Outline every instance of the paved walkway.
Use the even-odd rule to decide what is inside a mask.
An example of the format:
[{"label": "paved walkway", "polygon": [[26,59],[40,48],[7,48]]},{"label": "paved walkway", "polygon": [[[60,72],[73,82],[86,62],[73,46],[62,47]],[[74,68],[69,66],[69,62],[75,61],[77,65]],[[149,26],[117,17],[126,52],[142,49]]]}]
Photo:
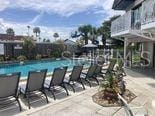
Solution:
[{"label": "paved walkway", "polygon": [[[92,101],[92,95],[93,95],[98,91],[98,87],[94,83],[94,87],[90,88],[87,86],[85,91],[84,92],[80,86],[76,89],[78,91],[74,94],[71,90],[70,92],[70,96],[66,97],[65,93],[58,94],[57,96],[57,100],[56,101],[52,100],[54,99],[49,97],[50,104],[45,104],[45,100],[42,100],[38,102],[32,103],[32,107],[29,111],[26,106],[22,105],[24,107],[25,111],[19,113],[18,109],[16,106],[15,108],[3,111],[0,112],[0,116],[7,115],[7,116],[12,114],[20,116],[28,115],[29,116],[123,116],[125,115],[124,110],[123,108],[117,107],[102,107],[96,104]],[[150,116],[155,116],[155,77],[154,79],[129,70],[127,71],[128,75],[125,79],[127,83],[127,88],[137,95],[135,96],[137,96],[130,104],[130,105],[135,113],[138,112],[144,112],[148,111],[149,115]],[[139,107],[143,107],[140,110]]]}]

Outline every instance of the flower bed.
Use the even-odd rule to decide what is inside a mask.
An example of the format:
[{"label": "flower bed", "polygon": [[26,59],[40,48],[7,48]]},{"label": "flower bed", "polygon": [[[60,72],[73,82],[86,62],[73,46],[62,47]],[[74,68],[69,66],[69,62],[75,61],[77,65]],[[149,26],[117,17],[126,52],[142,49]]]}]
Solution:
[{"label": "flower bed", "polygon": [[[113,100],[109,100],[104,96],[105,94],[103,93],[106,93],[102,90],[103,91],[100,91],[94,95],[92,97],[93,101],[98,104],[104,107],[117,107],[121,106],[121,102],[117,99]],[[123,96],[123,98],[129,103],[134,99],[136,98],[136,95],[129,90],[127,88]]]}]

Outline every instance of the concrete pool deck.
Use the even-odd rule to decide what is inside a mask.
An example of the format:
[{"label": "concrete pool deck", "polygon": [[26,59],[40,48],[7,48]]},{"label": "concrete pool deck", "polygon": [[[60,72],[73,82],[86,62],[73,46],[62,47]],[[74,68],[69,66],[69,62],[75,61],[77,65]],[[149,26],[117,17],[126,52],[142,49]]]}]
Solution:
[{"label": "concrete pool deck", "polygon": [[[47,104],[46,104],[45,100],[39,100],[38,102],[32,103],[32,107],[29,111],[27,107],[23,102],[22,103],[23,110],[20,114],[18,107],[9,108],[9,109],[2,111],[0,111],[0,116],[9,116],[9,115],[26,116],[73,116],[71,115],[78,116],[125,116],[124,109],[120,107],[103,107],[96,104],[92,101],[92,95],[94,95],[98,90],[98,86],[94,83],[92,88],[87,87],[86,85],[86,90],[83,90],[80,84],[76,89],[76,94],[69,90],[70,96],[66,97],[66,94],[62,92],[62,93],[56,95],[57,100],[55,102],[49,93],[48,97],[50,102],[51,103]],[[127,88],[133,92],[137,97],[130,103],[130,106],[135,109],[132,111],[137,112],[148,112],[150,116],[154,116],[155,114],[155,78],[153,78],[134,72],[130,70],[127,70],[128,76],[125,77],[126,82],[127,84]],[[139,110],[139,106],[140,107],[143,107],[141,111]],[[138,107],[138,109],[134,108]]]}]

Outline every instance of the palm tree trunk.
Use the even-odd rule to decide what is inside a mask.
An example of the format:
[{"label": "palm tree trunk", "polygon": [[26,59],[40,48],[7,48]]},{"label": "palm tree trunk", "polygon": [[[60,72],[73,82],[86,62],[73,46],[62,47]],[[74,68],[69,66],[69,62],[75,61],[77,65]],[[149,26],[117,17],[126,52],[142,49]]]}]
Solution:
[{"label": "palm tree trunk", "polygon": [[105,40],[104,36],[102,36],[102,41],[104,49],[106,46],[106,38]]},{"label": "palm tree trunk", "polygon": [[85,45],[88,44],[88,37],[85,37]]},{"label": "palm tree trunk", "polygon": [[36,39],[37,37],[37,31],[36,33]]}]

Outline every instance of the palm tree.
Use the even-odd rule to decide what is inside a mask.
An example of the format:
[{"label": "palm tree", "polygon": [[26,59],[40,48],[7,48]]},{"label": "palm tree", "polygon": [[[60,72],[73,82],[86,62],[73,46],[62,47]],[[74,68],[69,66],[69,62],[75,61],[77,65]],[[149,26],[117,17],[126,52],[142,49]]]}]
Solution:
[{"label": "palm tree", "polygon": [[71,33],[71,38],[76,38],[81,36],[81,34],[76,31],[75,31]]},{"label": "palm tree", "polygon": [[44,37],[43,42],[46,42],[46,38],[45,39]]},{"label": "palm tree", "polygon": [[99,27],[97,31],[98,31],[98,35],[100,35],[102,39],[102,42],[104,49],[106,45],[106,40],[108,37],[108,36],[107,32],[106,32],[104,27],[102,26],[100,27]]},{"label": "palm tree", "polygon": [[11,35],[14,36],[15,34],[14,30],[12,28],[8,28],[6,31],[7,35]]},{"label": "palm tree", "polygon": [[97,31],[98,35],[99,35],[102,37],[102,41],[104,48],[106,44],[106,39],[111,39],[111,31],[110,33],[111,29],[111,25],[112,21],[113,21],[119,17],[120,16],[114,16],[112,17],[108,20],[103,22],[101,27],[99,27]]},{"label": "palm tree", "polygon": [[80,26],[78,29],[78,30],[81,34],[85,42],[85,45],[88,44],[89,37],[89,33],[90,34],[92,30],[92,26],[90,25],[82,25],[84,26]]},{"label": "palm tree", "polygon": [[28,30],[28,37],[30,35],[29,30],[30,30],[30,26],[29,25],[27,26]]},{"label": "palm tree", "polygon": [[96,27],[92,27],[92,31],[90,33],[90,39],[94,45],[95,44],[97,43],[97,39],[96,41],[98,35],[98,31]]},{"label": "palm tree", "polygon": [[39,43],[40,42],[42,38],[41,37],[37,38],[39,39]]},{"label": "palm tree", "polygon": [[41,32],[40,28],[39,27],[35,27],[34,29],[33,27],[33,33],[37,34],[36,35],[36,37],[39,37]]},{"label": "palm tree", "polygon": [[58,33],[54,33],[53,36],[55,39],[56,40],[59,36],[59,34]]}]

